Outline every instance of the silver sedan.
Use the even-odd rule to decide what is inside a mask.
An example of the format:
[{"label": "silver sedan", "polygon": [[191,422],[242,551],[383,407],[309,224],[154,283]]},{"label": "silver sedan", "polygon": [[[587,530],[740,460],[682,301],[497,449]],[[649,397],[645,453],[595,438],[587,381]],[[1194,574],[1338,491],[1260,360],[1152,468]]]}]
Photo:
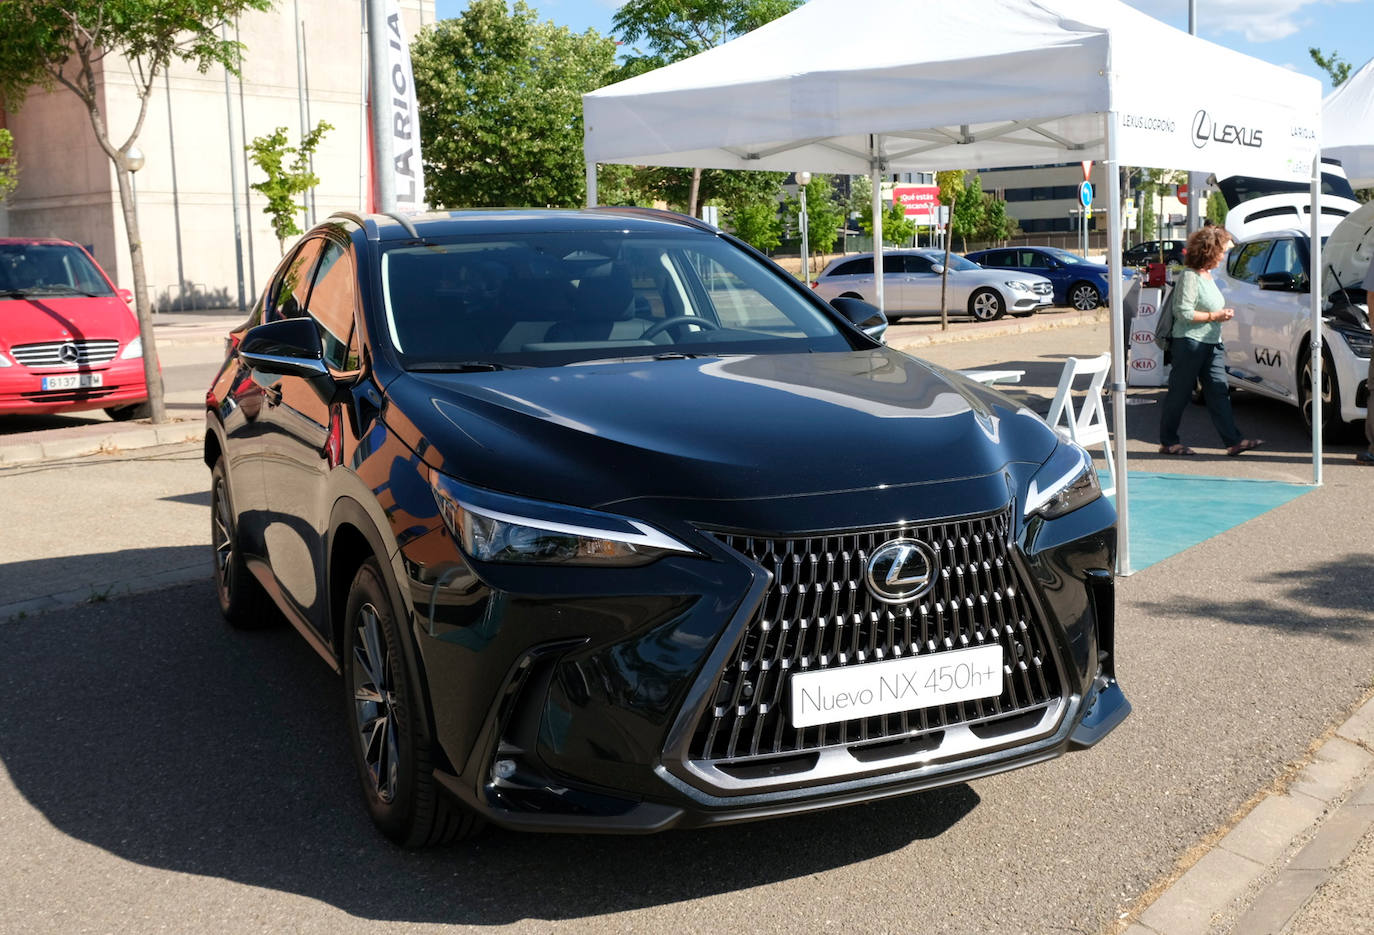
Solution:
[{"label": "silver sedan", "polygon": [[[1019,315],[1030,314],[1053,303],[1053,285],[1046,277],[1002,269],[986,269],[957,254],[950,254],[948,274],[948,307],[953,314],[964,312],[980,321],[996,320],[1008,312]],[[884,295],[887,316],[893,320],[907,315],[939,314],[944,252],[935,250],[893,250],[884,252]],[[876,304],[876,285],[873,273],[873,254],[865,253],[836,258],[819,274],[814,287],[818,295],[825,300],[843,296],[855,297]]]}]

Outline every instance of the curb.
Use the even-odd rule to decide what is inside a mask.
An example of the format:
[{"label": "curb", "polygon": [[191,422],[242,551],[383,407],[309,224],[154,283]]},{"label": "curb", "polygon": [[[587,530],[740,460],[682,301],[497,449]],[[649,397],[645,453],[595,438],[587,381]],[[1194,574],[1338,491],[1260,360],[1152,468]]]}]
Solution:
[{"label": "curb", "polygon": [[154,424],[137,422],[102,424],[50,431],[53,438],[14,444],[0,442],[0,468],[81,457],[88,455],[201,441],[203,437],[203,422],[186,420]]},{"label": "curb", "polygon": [[[1096,325],[1108,322],[1109,308],[1101,307],[1091,312],[1080,312],[1074,311],[1055,313],[1053,318],[1040,313],[1023,319],[990,323],[959,322],[953,324],[948,331],[936,331],[929,334],[903,335],[888,341],[888,346],[901,351],[907,351],[915,348],[1053,330],[1084,325]],[[889,326],[888,337],[892,338],[891,327],[901,327],[900,321]]]},{"label": "curb", "polygon": [[209,582],[211,578],[208,554],[206,559],[184,567],[169,569],[132,579],[117,581],[104,586],[90,585],[82,588],[6,604],[0,604],[0,624],[77,605],[100,603],[113,598],[147,592],[195,582]]},{"label": "curb", "polygon": [[1238,913],[1238,921],[1228,930],[1243,935],[1280,935],[1374,827],[1374,697],[1367,697],[1352,715],[1328,736],[1287,787],[1264,798],[1152,902],[1135,916],[1123,935],[1206,935],[1231,912]]}]

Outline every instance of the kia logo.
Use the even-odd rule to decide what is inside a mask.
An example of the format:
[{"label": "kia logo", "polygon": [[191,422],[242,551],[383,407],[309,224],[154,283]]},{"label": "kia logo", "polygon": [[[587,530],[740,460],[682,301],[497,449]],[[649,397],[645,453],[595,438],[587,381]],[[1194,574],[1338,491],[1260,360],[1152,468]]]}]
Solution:
[{"label": "kia logo", "polygon": [[1148,358],[1137,358],[1130,361],[1131,368],[1136,371],[1147,372],[1155,370],[1158,365],[1154,359]]},{"label": "kia logo", "polygon": [[1158,309],[1152,304],[1142,304],[1138,306],[1136,317],[1140,318],[1154,316]]},{"label": "kia logo", "polygon": [[1153,331],[1145,330],[1132,333],[1131,338],[1132,342],[1138,344],[1150,344],[1154,343],[1155,335]]},{"label": "kia logo", "polygon": [[932,588],[937,573],[938,559],[932,548],[925,543],[912,539],[897,539],[886,543],[875,550],[868,560],[865,575],[868,588],[875,598],[886,603],[905,603],[915,599]]}]

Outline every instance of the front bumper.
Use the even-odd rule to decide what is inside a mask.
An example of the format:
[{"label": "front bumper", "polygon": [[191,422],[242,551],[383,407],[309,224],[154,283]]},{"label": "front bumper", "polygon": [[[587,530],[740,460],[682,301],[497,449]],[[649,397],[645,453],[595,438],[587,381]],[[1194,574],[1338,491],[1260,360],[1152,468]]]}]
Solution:
[{"label": "front bumper", "polygon": [[[45,414],[96,409],[142,403],[148,398],[142,357],[129,359],[115,359],[108,362],[68,369],[52,368],[31,368],[18,364],[0,368],[0,414]],[[43,390],[44,378],[72,375],[99,375],[100,386]]]},{"label": "front bumper", "polygon": [[[1127,715],[1130,707],[1115,680],[1113,618],[1114,511],[1104,499],[1056,520],[1016,524],[1007,558],[1038,620],[1057,679],[1056,697],[1035,716],[975,737],[977,717],[955,714],[937,731],[922,731],[914,718],[895,733],[862,736],[822,739],[815,766],[784,756],[709,758],[700,743],[704,713],[716,702],[723,673],[757,631],[777,574],[707,536],[698,535],[702,558],[665,558],[645,568],[605,570],[428,564],[407,561],[417,634],[433,707],[435,733],[447,758],[436,775],[449,791],[495,824],[529,830],[635,833],[745,821],[896,796],[1030,765],[1097,742]],[[1009,477],[963,482],[961,503],[1005,509]],[[401,550],[419,556],[440,551],[422,540],[446,534],[437,527]],[[935,650],[957,645],[966,634],[951,627]]]}]

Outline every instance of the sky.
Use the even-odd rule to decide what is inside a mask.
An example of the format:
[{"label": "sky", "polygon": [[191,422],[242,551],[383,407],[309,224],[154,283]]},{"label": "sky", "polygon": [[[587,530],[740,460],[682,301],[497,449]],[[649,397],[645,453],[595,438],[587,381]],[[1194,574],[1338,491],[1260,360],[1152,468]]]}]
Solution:
[{"label": "sky", "polygon": [[[1328,54],[1336,52],[1356,70],[1374,56],[1374,0],[1195,0],[1199,36],[1251,56],[1322,79],[1325,94],[1331,90],[1329,78],[1312,60],[1307,50],[1314,45]],[[611,34],[611,20],[621,0],[525,0],[541,18],[580,32],[591,27],[604,34]],[[1185,30],[1188,26],[1188,0],[1127,0],[1130,4],[1160,20]],[[436,14],[440,19],[460,15],[468,0],[435,0]],[[1166,50],[1161,50],[1161,69],[1165,76],[1173,75],[1183,82],[1188,63],[1169,62]]]}]

